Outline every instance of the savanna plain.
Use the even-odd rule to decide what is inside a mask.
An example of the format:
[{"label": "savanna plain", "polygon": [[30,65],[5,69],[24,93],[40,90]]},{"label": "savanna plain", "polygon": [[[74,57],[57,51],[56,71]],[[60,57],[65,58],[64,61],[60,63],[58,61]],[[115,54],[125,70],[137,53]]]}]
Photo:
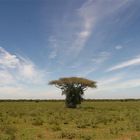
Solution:
[{"label": "savanna plain", "polygon": [[64,101],[0,101],[0,140],[61,140],[59,139],[67,140],[71,139],[76,140],[140,140],[140,100],[130,100],[108,101],[99,101],[93,100],[91,101],[85,101],[79,106],[75,109],[65,108],[65,104]]}]

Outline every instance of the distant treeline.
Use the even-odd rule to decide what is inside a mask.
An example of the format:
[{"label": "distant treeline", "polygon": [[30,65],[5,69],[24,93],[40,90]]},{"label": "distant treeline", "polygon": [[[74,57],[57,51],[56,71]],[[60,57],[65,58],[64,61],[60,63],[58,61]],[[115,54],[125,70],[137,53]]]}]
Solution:
[{"label": "distant treeline", "polygon": [[[0,102],[57,102],[66,101],[63,99],[43,99],[45,100],[41,99],[0,99]],[[114,101],[119,101],[123,102],[132,101],[140,101],[140,99],[84,99],[84,101],[93,102],[93,101],[95,102],[99,102]]]}]

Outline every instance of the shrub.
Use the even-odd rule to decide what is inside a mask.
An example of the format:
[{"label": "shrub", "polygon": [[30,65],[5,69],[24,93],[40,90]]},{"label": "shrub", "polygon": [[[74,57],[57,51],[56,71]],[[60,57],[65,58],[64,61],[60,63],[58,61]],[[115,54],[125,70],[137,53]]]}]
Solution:
[{"label": "shrub", "polygon": [[56,131],[60,131],[61,129],[62,128],[58,125],[56,124],[52,124],[54,125],[51,125],[50,129],[51,127],[51,130]]},{"label": "shrub", "polygon": [[41,134],[37,134],[37,138],[42,139],[43,137],[43,135]]},{"label": "shrub", "polygon": [[72,139],[76,138],[76,134],[72,132],[68,132],[66,131],[64,132],[65,131],[61,132],[60,137],[60,138],[65,139],[63,138],[68,139]]},{"label": "shrub", "polygon": [[37,118],[33,119],[33,120],[32,124],[36,126],[38,126],[43,125],[44,121],[40,118]]},{"label": "shrub", "polygon": [[1,131],[5,134],[7,135],[7,139],[5,140],[15,140],[15,134],[17,130],[15,127],[11,126],[3,126],[3,128],[1,128]]},{"label": "shrub", "polygon": [[80,139],[85,140],[91,140],[92,139],[93,140],[91,136],[87,135],[82,135],[80,138]]},{"label": "shrub", "polygon": [[86,128],[87,125],[85,123],[81,122],[77,122],[76,125],[77,123],[77,128]]}]

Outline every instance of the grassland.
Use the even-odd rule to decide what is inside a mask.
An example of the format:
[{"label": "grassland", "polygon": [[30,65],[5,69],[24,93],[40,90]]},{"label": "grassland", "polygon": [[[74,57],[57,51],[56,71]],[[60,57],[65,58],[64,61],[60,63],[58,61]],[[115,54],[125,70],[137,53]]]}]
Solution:
[{"label": "grassland", "polygon": [[0,140],[61,140],[59,139],[67,140],[71,139],[76,140],[140,140],[140,101],[97,101],[83,102],[81,106],[76,109],[71,109],[65,108],[63,101],[56,102],[40,101],[42,102],[34,101],[31,102],[23,101],[18,102],[14,101],[10,102],[6,101],[4,102],[0,102]]}]

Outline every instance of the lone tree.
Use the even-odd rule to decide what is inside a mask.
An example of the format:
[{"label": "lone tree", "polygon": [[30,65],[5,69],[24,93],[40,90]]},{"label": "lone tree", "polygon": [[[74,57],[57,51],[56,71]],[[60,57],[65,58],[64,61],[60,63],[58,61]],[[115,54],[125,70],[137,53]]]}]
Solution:
[{"label": "lone tree", "polygon": [[54,80],[49,82],[49,85],[54,85],[62,90],[62,95],[65,95],[66,97],[65,101],[66,107],[71,108],[76,108],[77,104],[81,104],[82,99],[83,101],[83,96],[84,92],[88,87],[92,88],[96,88],[97,86],[96,87],[96,82],[94,81],[83,78],[75,77],[70,77],[66,78],[61,78],[58,80]]}]

